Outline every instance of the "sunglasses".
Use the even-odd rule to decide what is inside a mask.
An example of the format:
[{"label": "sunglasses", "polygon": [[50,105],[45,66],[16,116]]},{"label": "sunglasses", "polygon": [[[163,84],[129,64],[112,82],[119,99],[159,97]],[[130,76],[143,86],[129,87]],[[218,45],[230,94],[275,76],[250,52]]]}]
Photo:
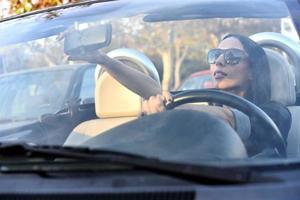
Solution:
[{"label": "sunglasses", "polygon": [[215,64],[217,59],[222,55],[224,55],[224,59],[226,64],[231,65],[236,65],[243,59],[248,57],[247,53],[245,51],[238,49],[233,48],[229,49],[211,49],[208,53],[207,60],[209,64]]}]

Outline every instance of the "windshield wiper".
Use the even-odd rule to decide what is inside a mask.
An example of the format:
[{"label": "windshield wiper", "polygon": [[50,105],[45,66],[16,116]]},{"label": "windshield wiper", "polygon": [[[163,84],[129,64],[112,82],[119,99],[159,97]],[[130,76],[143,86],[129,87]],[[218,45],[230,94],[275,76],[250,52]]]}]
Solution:
[{"label": "windshield wiper", "polygon": [[[237,167],[233,167],[225,168],[213,166],[181,164],[170,162],[162,161],[158,159],[125,153],[106,150],[93,150],[86,148],[76,148],[57,146],[34,146],[26,144],[0,144],[0,158],[5,158],[0,161],[0,172],[18,172],[16,167],[9,168],[9,164],[20,164],[20,162],[15,162],[19,159],[23,161],[33,158],[41,159],[50,164],[61,163],[57,161],[70,161],[91,162],[95,165],[99,165],[101,170],[103,165],[112,165],[128,167],[135,169],[144,170],[161,174],[173,176],[175,177],[197,182],[210,184],[223,183],[231,184],[236,183],[247,183],[253,181],[257,174],[253,172],[246,167],[239,168]],[[44,169],[41,167],[33,167],[26,170],[29,172],[44,172],[50,169],[49,167]],[[31,163],[37,165],[36,161]],[[13,162],[4,162],[6,161],[15,161]],[[22,172],[24,172],[24,168],[22,168]]]}]

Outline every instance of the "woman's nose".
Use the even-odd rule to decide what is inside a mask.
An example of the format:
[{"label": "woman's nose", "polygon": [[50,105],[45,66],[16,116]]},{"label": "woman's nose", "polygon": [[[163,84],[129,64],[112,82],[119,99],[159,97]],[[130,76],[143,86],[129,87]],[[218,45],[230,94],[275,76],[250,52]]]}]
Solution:
[{"label": "woman's nose", "polygon": [[224,54],[221,54],[216,60],[215,65],[216,63],[216,66],[224,67],[226,65],[224,57]]}]

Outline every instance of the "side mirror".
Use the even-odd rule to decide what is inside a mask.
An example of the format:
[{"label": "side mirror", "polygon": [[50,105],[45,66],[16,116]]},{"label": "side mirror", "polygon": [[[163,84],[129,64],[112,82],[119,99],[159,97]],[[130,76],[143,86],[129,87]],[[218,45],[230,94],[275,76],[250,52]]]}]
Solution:
[{"label": "side mirror", "polygon": [[92,51],[105,47],[109,46],[109,45],[111,41],[112,33],[112,28],[110,24],[91,25],[87,24],[81,24],[76,27],[69,30],[65,33],[64,48],[64,52],[69,55],[72,55],[81,54],[85,52]]},{"label": "side mirror", "polygon": [[52,114],[46,113],[48,114],[44,114],[40,116],[39,121],[44,124],[50,126],[56,126],[57,124],[58,122],[59,124],[60,120],[57,116],[58,115]]}]

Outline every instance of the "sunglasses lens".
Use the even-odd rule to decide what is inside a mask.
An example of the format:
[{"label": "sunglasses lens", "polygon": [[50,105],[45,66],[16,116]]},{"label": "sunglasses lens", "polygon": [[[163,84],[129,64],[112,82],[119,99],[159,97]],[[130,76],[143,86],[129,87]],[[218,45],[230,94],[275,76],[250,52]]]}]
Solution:
[{"label": "sunglasses lens", "polygon": [[235,65],[239,63],[242,57],[243,56],[241,51],[235,50],[229,50],[225,52],[224,57],[224,58],[226,62],[226,64]]},{"label": "sunglasses lens", "polygon": [[207,59],[209,64],[215,64],[216,61],[218,57],[222,54],[222,50],[218,49],[213,49],[208,52],[208,56]]},{"label": "sunglasses lens", "polygon": [[224,54],[224,59],[226,63],[227,64],[231,65],[235,65],[239,63],[241,59],[247,57],[247,54],[243,51],[239,49],[213,49],[208,52],[208,63],[211,64],[215,64],[217,59],[223,54]]}]

